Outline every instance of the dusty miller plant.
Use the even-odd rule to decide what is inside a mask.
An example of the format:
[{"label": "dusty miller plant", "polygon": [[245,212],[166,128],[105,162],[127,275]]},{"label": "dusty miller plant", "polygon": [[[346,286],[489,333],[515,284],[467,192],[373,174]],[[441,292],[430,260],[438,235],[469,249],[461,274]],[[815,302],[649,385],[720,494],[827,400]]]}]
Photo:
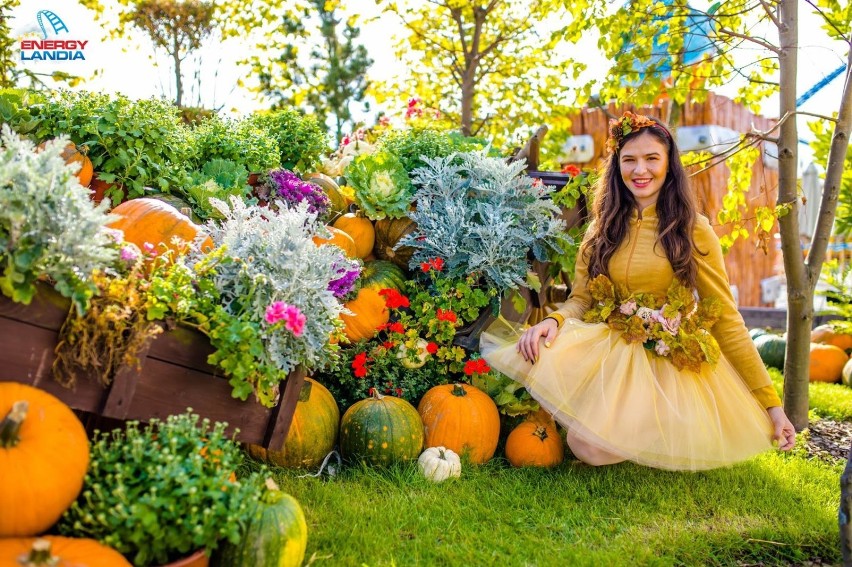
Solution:
[{"label": "dusty miller plant", "polygon": [[[326,367],[337,354],[336,346],[329,344],[329,339],[342,325],[339,317],[342,307],[331,284],[345,272],[360,269],[356,262],[347,259],[337,246],[317,246],[312,240],[319,227],[316,214],[308,212],[306,203],[290,210],[281,203],[278,211],[266,208],[247,206],[238,198],[232,197],[229,205],[216,199],[210,199],[225,217],[221,225],[208,224],[213,240],[225,251],[226,259],[220,262],[211,275],[224,309],[231,314],[251,322],[260,333],[264,349],[254,353],[262,367],[275,367],[281,372],[279,376],[256,376],[255,392],[262,403],[274,402],[278,380],[300,364],[312,370]],[[269,324],[269,308],[275,304],[295,307],[305,318],[295,331],[281,324]]]},{"label": "dusty miller plant", "polygon": [[48,279],[61,294],[71,299],[79,312],[83,312],[96,289],[91,277],[94,271],[112,265],[119,254],[114,236],[105,225],[110,219],[106,212],[107,203],[96,207],[90,199],[88,190],[79,184],[73,167],[66,165],[60,154],[67,142],[64,137],[48,142],[44,150],[37,153],[33,144],[27,140],[21,139],[4,124],[0,133],[0,258],[0,291],[14,301],[29,304],[36,292],[35,282],[42,277]]},{"label": "dusty miller plant", "polygon": [[532,179],[521,174],[526,166],[523,162],[505,163],[503,159],[487,156],[487,150],[424,159],[426,165],[411,172],[416,188],[416,210],[410,213],[418,228],[402,238],[398,246],[412,246],[415,250],[409,265],[413,269],[425,262],[440,258],[444,261],[446,276],[457,279],[472,273],[479,274],[486,286],[496,288],[501,294],[509,288],[527,287],[527,275],[530,269],[529,256],[545,262],[550,251],[562,252],[557,239],[564,233],[564,222],[556,217],[560,211],[550,198],[551,188],[534,183]]}]

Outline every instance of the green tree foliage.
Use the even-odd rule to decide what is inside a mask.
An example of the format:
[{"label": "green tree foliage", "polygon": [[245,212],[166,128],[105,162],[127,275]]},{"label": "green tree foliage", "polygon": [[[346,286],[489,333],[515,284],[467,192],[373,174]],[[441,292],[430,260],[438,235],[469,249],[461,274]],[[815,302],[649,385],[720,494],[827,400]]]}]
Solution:
[{"label": "green tree foliage", "polygon": [[571,80],[577,78],[584,66],[571,63],[557,52],[558,38],[552,37],[546,22],[560,21],[565,12],[557,1],[511,0],[402,0],[395,2],[382,1],[381,6],[401,19],[408,35],[398,39],[397,56],[406,66],[406,74],[372,89],[379,104],[398,101],[401,95],[420,99],[426,107],[437,109],[464,135],[490,138],[497,147],[527,137],[537,124],[548,122],[551,127],[548,143],[558,143],[567,125],[558,118],[567,115]]},{"label": "green tree foliage", "polygon": [[[147,34],[155,48],[164,49],[172,59],[176,80],[176,101],[179,106],[183,102],[184,90],[182,80],[184,70],[183,63],[190,53],[197,51],[206,39],[225,41],[235,38],[257,40],[252,47],[262,50],[269,42],[269,38],[280,32],[277,24],[280,19],[293,19],[297,9],[293,0],[117,0],[108,3],[102,0],[79,0],[80,4],[93,11],[95,21],[105,20],[106,39],[129,38],[133,29],[141,29]],[[117,22],[112,21],[106,4],[117,7]]]},{"label": "green tree foliage", "polygon": [[[319,39],[311,48],[308,61],[303,61],[297,45],[293,43],[293,36],[304,36],[307,32],[304,20],[282,19],[282,26],[285,32],[277,36],[273,44],[267,46],[267,51],[278,55],[271,59],[263,55],[252,58],[252,67],[259,80],[258,92],[274,100],[275,107],[294,106],[313,112],[322,124],[331,123],[335,139],[339,143],[347,126],[354,127],[351,107],[352,103],[363,101],[368,87],[366,73],[373,61],[369,56],[365,47],[356,43],[361,33],[355,16],[343,20],[339,8],[339,2],[326,0],[310,0],[311,10],[308,21],[318,20]],[[370,108],[365,102],[364,111]]]},{"label": "green tree foliage", "polygon": [[200,48],[204,40],[213,32],[214,26],[213,18],[215,9],[213,3],[195,0],[186,0],[182,2],[171,0],[141,0],[134,5],[131,11],[123,15],[131,24],[146,33],[155,46],[163,50],[171,57],[176,84],[175,101],[178,106],[182,106],[184,91],[182,64],[189,55]]}]

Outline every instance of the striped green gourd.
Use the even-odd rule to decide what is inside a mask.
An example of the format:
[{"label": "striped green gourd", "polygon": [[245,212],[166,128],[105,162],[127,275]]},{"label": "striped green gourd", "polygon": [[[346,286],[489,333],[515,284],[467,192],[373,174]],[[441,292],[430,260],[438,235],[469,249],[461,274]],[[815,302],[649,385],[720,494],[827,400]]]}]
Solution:
[{"label": "striped green gourd", "polygon": [[299,567],[303,563],[307,541],[307,525],[303,510],[296,499],[280,490],[277,484],[271,479],[267,479],[265,488],[258,501],[257,508],[240,541],[236,544],[225,542],[216,550],[211,558],[211,567]]}]

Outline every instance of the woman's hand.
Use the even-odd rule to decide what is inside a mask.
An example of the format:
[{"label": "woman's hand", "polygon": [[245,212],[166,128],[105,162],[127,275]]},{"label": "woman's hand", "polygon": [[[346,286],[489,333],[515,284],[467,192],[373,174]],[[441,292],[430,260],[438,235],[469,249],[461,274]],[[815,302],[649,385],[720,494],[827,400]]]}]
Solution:
[{"label": "woman's hand", "polygon": [[517,351],[522,354],[525,360],[533,363],[538,359],[540,339],[544,338],[545,344],[548,348],[558,333],[558,327],[557,320],[546,318],[540,322],[524,331],[517,343]]},{"label": "woman's hand", "polygon": [[786,451],[792,449],[795,444],[796,431],[794,427],[787,417],[782,407],[777,406],[766,409],[772,421],[774,428],[773,439],[778,441],[778,449]]}]

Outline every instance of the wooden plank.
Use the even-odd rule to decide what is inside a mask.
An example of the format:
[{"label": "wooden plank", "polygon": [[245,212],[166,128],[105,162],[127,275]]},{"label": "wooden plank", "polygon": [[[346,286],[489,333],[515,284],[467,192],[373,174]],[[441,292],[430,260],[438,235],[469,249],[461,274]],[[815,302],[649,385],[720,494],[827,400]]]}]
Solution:
[{"label": "wooden plank", "polygon": [[0,316],[0,367],[3,371],[2,379],[24,383],[37,387],[50,393],[74,409],[95,412],[99,410],[105,394],[104,388],[91,376],[81,376],[73,389],[66,388],[53,380],[52,367],[55,357],[54,350],[57,340],[57,332],[35,325]]},{"label": "wooden plank", "polygon": [[[147,354],[151,346],[151,340],[137,354],[139,365],[123,365],[116,373],[101,412],[101,416],[118,419],[127,419],[127,413],[136,391],[137,385],[145,369]],[[152,342],[157,342],[156,337]]]},{"label": "wooden plank", "polygon": [[207,363],[207,357],[215,351],[206,336],[195,330],[178,326],[159,335],[153,342],[147,356],[166,362],[199,370],[214,376],[223,376],[221,370]]},{"label": "wooden plank", "polygon": [[284,388],[278,405],[272,410],[269,420],[269,427],[263,441],[264,448],[282,448],[287,437],[302,387],[305,381],[306,369],[300,365],[291,372],[284,383]]},{"label": "wooden plank", "polygon": [[56,330],[60,329],[66,317],[71,304],[70,300],[63,297],[50,286],[42,284],[37,284],[38,291],[29,306],[15,302],[0,294],[0,316],[19,321],[43,328]]},{"label": "wooden plank", "polygon": [[[739,311],[743,318],[747,328],[769,328],[779,330],[786,330],[786,325],[787,311],[783,309],[760,307],[740,307]],[[818,315],[813,317],[813,327],[824,324],[836,317],[825,315]]]},{"label": "wooden plank", "polygon": [[184,413],[190,406],[194,412],[213,421],[227,422],[229,435],[239,428],[237,439],[244,442],[259,444],[263,442],[271,410],[251,399],[243,401],[231,397],[232,388],[226,379],[213,377],[208,374],[148,357],[145,366],[145,370],[137,384],[135,393],[126,410],[126,418],[147,421],[153,418],[163,419],[170,415]]}]

